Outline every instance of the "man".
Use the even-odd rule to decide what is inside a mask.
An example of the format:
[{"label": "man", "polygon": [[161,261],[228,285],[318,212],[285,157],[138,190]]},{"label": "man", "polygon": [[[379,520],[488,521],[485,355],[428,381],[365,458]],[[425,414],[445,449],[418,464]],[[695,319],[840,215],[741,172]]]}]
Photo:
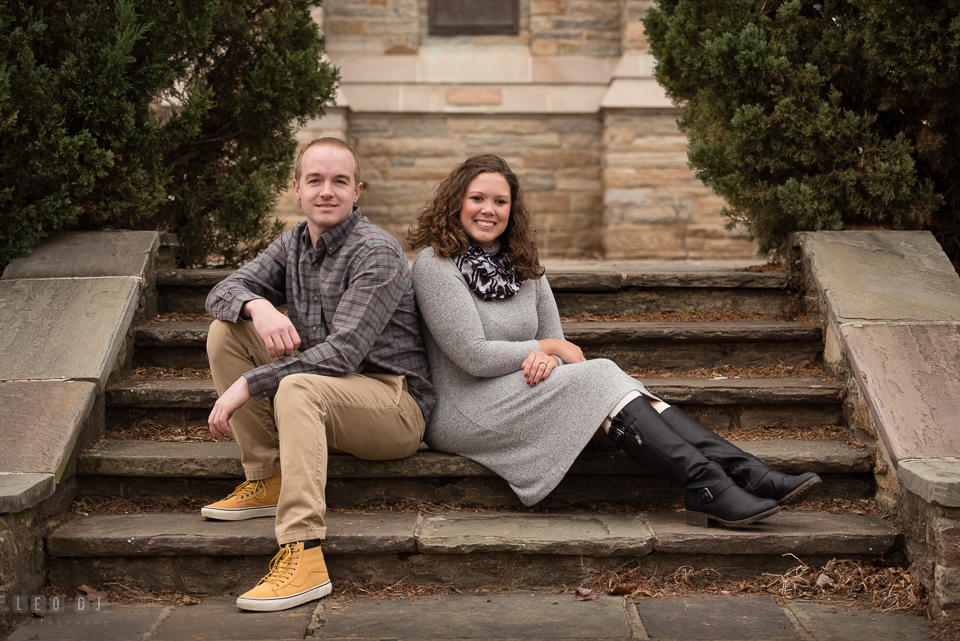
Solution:
[{"label": "man", "polygon": [[[337,138],[320,138],[303,147],[295,165],[294,192],[307,219],[272,243],[263,253],[212,289],[205,306],[214,317],[207,344],[213,379],[220,396],[209,417],[209,428],[216,437],[233,435],[240,446],[246,481],[226,498],[201,509],[206,518],[228,520],[273,516],[280,550],[261,582],[236,600],[242,610],[278,611],[326,596],[332,590],[320,546],[326,531],[324,522],[327,455],[330,448],[373,461],[411,456],[419,445],[430,410],[435,404],[405,255],[396,239],[365,219],[355,205],[362,189],[359,160],[352,148]],[[275,308],[286,303],[287,316]]]}]

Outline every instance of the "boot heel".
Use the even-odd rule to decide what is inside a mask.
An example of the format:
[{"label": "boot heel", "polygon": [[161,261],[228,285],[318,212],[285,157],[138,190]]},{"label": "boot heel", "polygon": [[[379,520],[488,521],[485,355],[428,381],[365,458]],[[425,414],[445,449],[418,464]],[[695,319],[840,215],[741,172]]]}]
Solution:
[{"label": "boot heel", "polygon": [[693,512],[688,510],[685,513],[686,524],[691,526],[706,527],[708,528],[713,527],[718,527],[722,524],[718,521],[710,518],[705,514],[697,512]]}]

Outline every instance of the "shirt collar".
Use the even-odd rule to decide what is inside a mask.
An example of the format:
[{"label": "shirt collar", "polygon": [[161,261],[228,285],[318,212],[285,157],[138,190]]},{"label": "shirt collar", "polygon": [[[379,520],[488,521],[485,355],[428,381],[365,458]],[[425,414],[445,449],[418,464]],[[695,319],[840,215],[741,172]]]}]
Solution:
[{"label": "shirt collar", "polygon": [[[321,235],[317,242],[316,246],[319,251],[329,254],[335,254],[344,243],[362,216],[359,206],[354,206],[351,214],[339,225],[335,228]],[[309,230],[305,220],[301,234],[301,241],[304,245],[309,247]]]}]

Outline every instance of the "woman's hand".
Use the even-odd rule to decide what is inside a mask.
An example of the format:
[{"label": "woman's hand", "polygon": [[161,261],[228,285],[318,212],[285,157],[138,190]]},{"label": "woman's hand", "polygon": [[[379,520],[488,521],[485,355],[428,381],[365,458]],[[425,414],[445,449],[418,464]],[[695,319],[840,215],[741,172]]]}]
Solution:
[{"label": "woman's hand", "polygon": [[559,365],[557,359],[543,351],[537,350],[533,350],[523,362],[522,367],[527,385],[535,385],[548,377],[553,368]]},{"label": "woman's hand", "polygon": [[541,350],[548,354],[557,356],[565,363],[577,363],[586,361],[581,349],[575,344],[565,340],[557,339],[539,339]]}]

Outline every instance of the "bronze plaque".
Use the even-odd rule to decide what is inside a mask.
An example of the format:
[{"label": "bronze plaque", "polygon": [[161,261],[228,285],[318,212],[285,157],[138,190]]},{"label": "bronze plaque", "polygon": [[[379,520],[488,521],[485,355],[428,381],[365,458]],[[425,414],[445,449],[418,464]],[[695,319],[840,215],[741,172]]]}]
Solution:
[{"label": "bronze plaque", "polygon": [[430,33],[435,35],[486,34],[519,34],[519,17],[518,0],[430,0],[429,5]]}]

